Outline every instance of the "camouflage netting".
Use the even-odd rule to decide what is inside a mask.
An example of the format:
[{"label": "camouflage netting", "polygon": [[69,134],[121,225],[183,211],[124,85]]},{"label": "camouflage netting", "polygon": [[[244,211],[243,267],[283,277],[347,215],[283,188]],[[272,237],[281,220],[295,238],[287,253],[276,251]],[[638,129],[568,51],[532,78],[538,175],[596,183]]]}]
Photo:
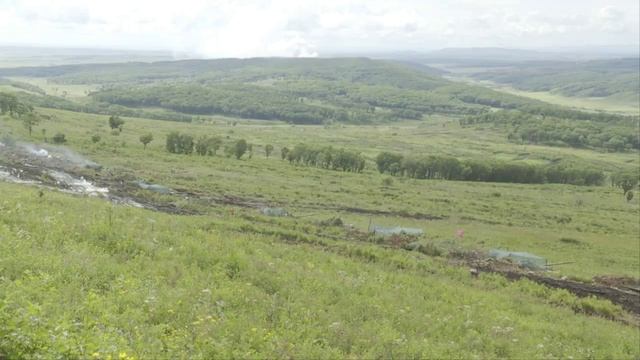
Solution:
[{"label": "camouflage netting", "polygon": [[547,265],[547,260],[539,256],[524,252],[515,252],[503,250],[496,249],[492,249],[489,253],[489,257],[496,259],[506,259],[511,261],[519,265],[528,269],[537,270],[545,269]]},{"label": "camouflage netting", "polygon": [[403,235],[420,236],[424,233],[422,229],[415,228],[395,227],[385,227],[374,225],[370,228],[370,232],[375,234],[384,236],[399,235]]},{"label": "camouflage netting", "polygon": [[171,193],[171,189],[167,187],[161,185],[155,184],[150,184],[143,181],[136,181],[135,184],[141,188],[145,190],[147,190],[163,194],[167,194]]},{"label": "camouflage netting", "polygon": [[281,208],[276,208],[266,207],[261,209],[261,213],[266,216],[282,217],[287,216],[289,215],[287,211],[285,209]]}]

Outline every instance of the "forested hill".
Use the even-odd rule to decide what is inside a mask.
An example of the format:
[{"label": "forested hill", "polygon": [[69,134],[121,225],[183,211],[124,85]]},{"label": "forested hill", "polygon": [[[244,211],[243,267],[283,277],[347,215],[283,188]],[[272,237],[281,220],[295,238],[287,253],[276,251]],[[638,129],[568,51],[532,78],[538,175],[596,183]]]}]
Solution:
[{"label": "forested hill", "polygon": [[[426,66],[418,66],[399,62],[354,58],[319,59],[265,58],[243,59],[191,60],[148,63],[92,64],[4,69],[0,69],[0,77],[39,77],[58,84],[85,84],[98,85],[101,90],[90,93],[90,100],[78,104],[68,100],[32,94],[31,102],[41,106],[81,111],[170,118],[183,121],[194,115],[219,114],[247,118],[281,120],[294,123],[317,124],[335,121],[357,123],[366,123],[404,119],[420,119],[429,114],[478,115],[498,109],[515,109],[529,114],[587,119],[606,120],[612,115],[575,112],[565,108],[476,86],[451,82],[441,77],[438,71]],[[157,109],[167,112],[158,115]]]},{"label": "forested hill", "polygon": [[202,82],[250,82],[269,79],[288,78],[306,78],[331,81],[345,81],[375,85],[387,85],[426,90],[449,83],[445,80],[429,74],[438,74],[442,71],[422,65],[419,66],[361,58],[251,58],[247,59],[224,59],[165,61],[149,63],[139,62],[104,64],[86,64],[45,67],[31,67],[0,69],[0,76],[22,76],[45,77],[57,82],[79,84],[98,83],[102,84],[152,82],[166,80],[198,80]]},{"label": "forested hill", "polygon": [[490,69],[473,74],[474,78],[508,84],[519,89],[531,91],[551,91],[567,96],[597,97],[624,96],[636,99],[640,96],[640,58],[627,58],[625,59],[613,59],[575,62],[577,61],[535,61],[519,63],[506,68]]}]

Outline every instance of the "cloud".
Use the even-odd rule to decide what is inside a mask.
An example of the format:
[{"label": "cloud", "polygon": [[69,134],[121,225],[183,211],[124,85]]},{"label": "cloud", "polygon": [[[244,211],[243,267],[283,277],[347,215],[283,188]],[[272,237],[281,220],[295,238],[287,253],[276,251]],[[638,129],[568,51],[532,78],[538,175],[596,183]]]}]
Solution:
[{"label": "cloud", "polygon": [[[625,20],[625,13],[621,10],[612,6],[607,6],[600,9],[597,16],[597,22],[603,31],[614,32],[623,32],[627,30],[628,26]],[[636,12],[636,16],[638,15]]]},{"label": "cloud", "polygon": [[518,2],[503,0],[450,0],[445,2],[416,0],[272,0],[182,0],[178,2],[166,2],[154,0],[62,0],[54,2],[47,0],[0,0],[0,34],[11,34],[2,39],[5,43],[36,44],[63,46],[162,49],[191,52],[205,56],[220,57],[281,56],[314,56],[328,52],[360,50],[422,50],[451,46],[507,46],[511,47],[556,46],[583,44],[632,44],[638,42],[638,0],[545,0]]}]

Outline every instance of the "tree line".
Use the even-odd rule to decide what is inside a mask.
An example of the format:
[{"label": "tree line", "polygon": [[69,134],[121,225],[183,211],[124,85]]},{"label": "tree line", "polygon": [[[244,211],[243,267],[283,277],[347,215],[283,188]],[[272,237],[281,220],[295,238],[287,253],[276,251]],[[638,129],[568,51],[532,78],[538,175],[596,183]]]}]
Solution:
[{"label": "tree line", "polygon": [[[166,138],[165,148],[168,152],[176,154],[182,154],[189,155],[193,153],[202,156],[215,156],[223,144],[223,140],[219,137],[202,135],[196,139],[191,135],[174,131],[168,134]],[[224,154],[229,157],[233,156],[239,159],[248,152],[251,158],[253,154],[253,145],[242,138],[234,142],[226,144],[224,148]],[[266,145],[264,150],[267,158],[273,150],[273,145]]]},{"label": "tree line", "polygon": [[504,110],[491,113],[464,117],[459,120],[462,127],[480,124],[491,124],[504,128],[508,133],[508,139],[513,142],[540,144],[555,146],[565,146],[577,148],[593,148],[619,152],[634,149],[640,149],[640,138],[638,134],[638,120],[632,117],[614,117],[605,122],[601,121],[563,119],[556,117],[543,117],[539,115],[528,114],[518,110]]},{"label": "tree line", "polygon": [[299,144],[290,150],[286,147],[282,149],[282,157],[290,162],[290,163],[316,167],[326,169],[360,173],[364,170],[365,164],[365,159],[360,153],[342,148],[336,149],[331,146],[319,147],[315,147],[304,144]]},{"label": "tree line", "polygon": [[603,172],[595,169],[562,166],[558,165],[550,166],[523,164],[496,161],[470,160],[459,160],[453,157],[443,156],[406,157],[400,154],[382,152],[376,158],[376,164],[379,172],[397,176],[404,176],[417,179],[434,179],[472,181],[518,183],[554,183],[580,185],[601,185],[606,177]]}]

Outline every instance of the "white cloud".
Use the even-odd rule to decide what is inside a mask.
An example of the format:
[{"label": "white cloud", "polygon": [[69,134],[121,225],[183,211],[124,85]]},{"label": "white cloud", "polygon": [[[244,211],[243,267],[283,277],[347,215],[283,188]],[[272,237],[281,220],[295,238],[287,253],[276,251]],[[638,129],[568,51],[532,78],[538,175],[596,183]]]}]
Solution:
[{"label": "white cloud", "polygon": [[0,0],[0,44],[36,44],[40,45],[156,49],[169,49],[194,52],[206,56],[223,57],[278,56],[315,56],[326,52],[368,50],[419,50],[456,46],[498,46],[521,47],[620,44],[638,44],[638,0],[539,0],[535,1],[473,0],[430,1],[426,0],[272,0],[183,0],[176,2],[149,0],[113,0],[109,1],[87,0]]}]

